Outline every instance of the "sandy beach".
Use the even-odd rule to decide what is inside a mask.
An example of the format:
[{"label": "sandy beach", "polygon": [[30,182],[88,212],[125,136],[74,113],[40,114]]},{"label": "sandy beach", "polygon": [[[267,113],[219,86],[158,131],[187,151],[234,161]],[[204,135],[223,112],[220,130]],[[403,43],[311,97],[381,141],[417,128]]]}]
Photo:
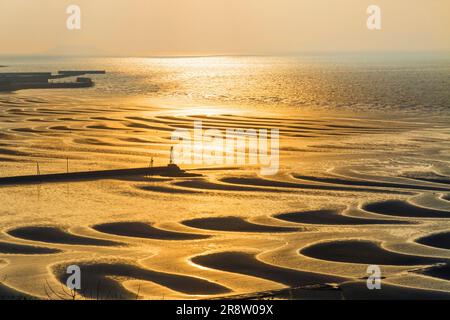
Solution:
[{"label": "sandy beach", "polygon": [[[450,299],[449,265],[450,253],[450,148],[448,115],[438,111],[425,118],[413,113],[375,113],[338,109],[259,109],[252,106],[190,106],[161,104],[131,95],[113,99],[95,96],[98,91],[32,90],[0,95],[0,178],[9,178],[0,183],[0,298],[65,299],[71,295],[63,289],[67,279],[66,267],[75,264],[82,269],[82,288],[77,294],[76,299],[205,299],[228,298],[327,299]],[[280,169],[274,176],[261,175],[258,165],[231,165],[179,164],[185,174],[146,173],[133,168],[147,168],[151,159],[155,167],[165,167],[170,161],[171,133],[178,128],[193,130],[195,121],[201,121],[204,129],[224,130],[231,128],[280,129]],[[367,290],[366,283],[368,265],[380,265],[384,290]],[[36,177],[37,165],[41,175],[84,172],[83,177],[58,178],[51,181],[10,178],[19,176]],[[122,174],[97,175],[96,171],[131,169]],[[104,90],[99,77],[99,89]]]}]

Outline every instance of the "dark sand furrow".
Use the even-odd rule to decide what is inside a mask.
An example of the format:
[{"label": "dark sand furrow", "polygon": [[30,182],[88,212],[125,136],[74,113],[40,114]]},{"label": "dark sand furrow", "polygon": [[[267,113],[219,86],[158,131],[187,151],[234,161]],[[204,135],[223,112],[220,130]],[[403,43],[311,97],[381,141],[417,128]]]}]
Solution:
[{"label": "dark sand furrow", "polygon": [[434,266],[414,271],[416,273],[428,276],[435,278],[446,280],[450,280],[450,265],[448,263],[440,265]]},{"label": "dark sand furrow", "polygon": [[26,293],[17,290],[6,285],[2,283],[0,283],[0,300],[32,300],[37,299],[37,298]]},{"label": "dark sand furrow", "polygon": [[26,156],[30,155],[28,153],[16,150],[13,150],[5,148],[0,148],[0,154],[3,155],[21,156]]},{"label": "dark sand furrow", "polygon": [[386,190],[379,189],[361,188],[350,187],[344,186],[322,185],[301,183],[295,183],[263,179],[259,178],[230,177],[225,178],[219,180],[221,181],[233,184],[253,186],[271,187],[280,188],[291,188],[319,190],[342,191],[365,192],[394,193],[403,193]]},{"label": "dark sand furrow", "polygon": [[387,224],[391,225],[396,224],[409,224],[413,222],[394,220],[377,219],[363,218],[354,217],[343,215],[340,210],[336,210],[322,209],[324,210],[319,210],[283,213],[273,216],[278,219],[290,222],[299,223],[309,224],[330,225],[368,225]]},{"label": "dark sand furrow", "polygon": [[109,223],[94,225],[92,228],[100,232],[104,233],[130,237],[143,238],[161,240],[188,240],[205,239],[211,237],[208,235],[197,234],[177,232],[165,230],[154,227],[150,224],[139,222],[115,222],[113,223]]},{"label": "dark sand furrow", "polygon": [[[88,298],[99,299],[136,299],[137,295],[125,289],[117,279],[113,279],[110,277],[121,277],[127,280],[140,280],[152,282],[168,288],[175,291],[191,295],[211,295],[222,294],[230,292],[228,288],[212,282],[199,278],[183,275],[173,274],[150,270],[129,264],[111,262],[113,263],[76,263],[82,271],[80,294]],[[58,279],[62,284],[66,284],[67,279],[70,275],[66,273],[67,266],[62,265],[53,269]]]},{"label": "dark sand furrow", "polygon": [[386,250],[377,243],[365,240],[338,240],[314,244],[306,247],[300,250],[300,254],[313,258],[329,261],[350,263],[388,265],[420,265],[433,264],[445,261],[446,259],[416,256],[398,253]]},{"label": "dark sand furrow", "polygon": [[384,182],[372,181],[367,180],[363,181],[344,179],[334,178],[316,177],[301,175],[293,175],[294,178],[304,180],[323,183],[337,184],[355,186],[375,187],[390,188],[396,188],[409,189],[422,190],[445,191],[450,190],[449,188],[438,187],[428,186],[424,186],[408,184],[404,184]]},{"label": "dark sand furrow", "polygon": [[12,128],[14,129],[9,129],[12,131],[24,133],[37,133],[35,134],[42,133],[47,133],[44,131],[42,131],[31,128]]},{"label": "dark sand furrow", "polygon": [[50,121],[47,120],[38,118],[34,118],[32,119],[25,119],[25,121],[30,122],[40,122],[45,123]]},{"label": "dark sand furrow", "polygon": [[91,120],[95,120],[108,121],[115,121],[120,122],[124,120],[122,119],[118,119],[107,117],[101,116],[98,116],[94,117],[90,117]]},{"label": "dark sand furrow", "polygon": [[62,117],[64,118],[60,118],[56,119],[57,121],[68,122],[66,121],[71,122],[85,122],[90,121],[85,119],[81,119],[66,117]]},{"label": "dark sand furrow", "polygon": [[441,291],[406,287],[383,283],[381,285],[381,290],[368,290],[366,281],[354,281],[341,284],[339,287],[342,293],[343,298],[349,300],[400,300],[445,300],[450,299],[450,293]]},{"label": "dark sand furrow", "polygon": [[116,130],[120,131],[127,130],[126,128],[110,127],[111,126],[101,125],[89,125],[84,128],[88,129],[103,130],[117,131]]},{"label": "dark sand furrow", "polygon": [[49,130],[66,131],[83,131],[82,129],[74,128],[72,128],[68,126],[62,125],[58,125],[60,126],[53,126],[46,128]]},{"label": "dark sand furrow", "polygon": [[[439,178],[423,178],[415,177],[417,178],[408,177],[406,178],[422,181],[435,183],[446,184],[450,184],[450,178],[443,178],[445,177]],[[449,189],[446,190],[449,190],[450,188]]]},{"label": "dark sand furrow", "polygon": [[242,232],[279,233],[288,232],[292,232],[301,231],[299,228],[281,227],[257,224],[248,221],[238,217],[228,216],[230,217],[217,217],[203,218],[188,220],[181,222],[183,224],[190,227],[209,230],[219,231]]},{"label": "dark sand furrow", "polygon": [[131,120],[135,120],[149,123],[153,123],[165,125],[165,126],[170,125],[174,125],[183,124],[187,122],[183,120],[176,121],[158,120],[157,117],[150,118],[136,117],[132,116],[134,117],[125,117],[125,119]]},{"label": "dark sand furrow", "polygon": [[4,157],[0,157],[0,162],[19,162],[22,160],[15,158],[10,158]]},{"label": "dark sand furrow", "polygon": [[422,171],[416,172],[412,171],[414,172],[408,172],[402,175],[402,177],[419,181],[423,181],[427,182],[445,184],[450,184],[450,177],[445,175],[439,174],[433,171]]},{"label": "dark sand furrow", "polygon": [[186,177],[199,176],[199,174],[193,174],[185,172],[175,165],[170,165],[166,167],[150,167],[136,168],[112,170],[105,170],[93,171],[47,174],[22,176],[0,177],[0,185],[14,185],[40,183],[50,183],[66,181],[91,181],[105,179],[115,179],[135,177],[143,177],[153,175],[164,177]]},{"label": "dark sand furrow", "polygon": [[173,188],[165,186],[161,186],[153,185],[155,186],[148,185],[144,185],[146,186],[138,186],[137,188],[141,190],[147,191],[164,193],[171,194],[199,194],[202,192],[198,191],[191,190],[179,188]]},{"label": "dark sand furrow", "polygon": [[339,286],[342,292],[343,298],[349,300],[379,300],[383,299],[392,300],[441,300],[445,299],[446,300],[450,299],[450,293],[436,290],[430,290],[398,286],[390,284],[382,283],[380,290],[368,290],[366,281],[358,281],[356,282],[349,282],[342,284]]},{"label": "dark sand furrow", "polygon": [[172,132],[173,130],[172,128],[165,126],[151,126],[146,124],[133,122],[130,122],[124,125],[129,128],[133,128],[146,129],[160,131],[168,131]]},{"label": "dark sand furrow", "polygon": [[118,147],[121,146],[113,143],[105,142],[99,139],[93,138],[78,138],[73,140],[74,143],[85,145],[103,146],[114,147]]},{"label": "dark sand furrow", "polygon": [[194,263],[208,268],[256,277],[280,283],[289,286],[301,286],[317,284],[342,282],[346,280],[345,278],[317,273],[301,271],[293,269],[285,268],[272,265],[259,261],[254,255],[241,252],[221,252],[201,256],[197,256],[191,259]]},{"label": "dark sand furrow", "polygon": [[198,179],[194,180],[182,181],[174,183],[174,185],[190,188],[206,190],[232,191],[248,191],[271,192],[285,192],[282,190],[264,188],[261,188],[249,186],[242,186],[230,184],[223,184],[210,182],[202,179]]},{"label": "dark sand furrow", "polygon": [[155,144],[159,143],[158,141],[154,141],[140,138],[132,137],[125,137],[121,138],[117,138],[122,141],[136,143],[151,144]]},{"label": "dark sand furrow", "polygon": [[416,206],[405,201],[397,200],[389,200],[385,201],[377,202],[365,204],[362,208],[366,211],[384,215],[404,217],[423,218],[450,218],[450,211],[439,210]]},{"label": "dark sand furrow", "polygon": [[0,242],[0,253],[7,254],[52,254],[61,252],[61,250],[44,247],[35,246],[18,244],[6,242]]},{"label": "dark sand furrow", "polygon": [[84,237],[75,235],[55,227],[32,226],[28,227],[23,227],[11,230],[7,232],[9,234],[14,237],[28,240],[35,241],[60,244],[77,245],[104,246],[117,246],[122,244],[117,242],[93,238]]},{"label": "dark sand furrow", "polygon": [[429,235],[416,239],[415,242],[428,246],[433,247],[444,249],[449,249],[450,251],[450,232],[440,232],[442,233],[437,233]]},{"label": "dark sand furrow", "polygon": [[336,286],[330,285],[323,285],[280,289],[233,296],[226,296],[223,298],[238,299],[257,299],[255,300],[270,299],[307,300],[400,300],[446,300],[450,299],[450,293],[448,292],[408,287],[384,283],[381,284],[381,290],[368,290],[366,281],[347,281]]}]

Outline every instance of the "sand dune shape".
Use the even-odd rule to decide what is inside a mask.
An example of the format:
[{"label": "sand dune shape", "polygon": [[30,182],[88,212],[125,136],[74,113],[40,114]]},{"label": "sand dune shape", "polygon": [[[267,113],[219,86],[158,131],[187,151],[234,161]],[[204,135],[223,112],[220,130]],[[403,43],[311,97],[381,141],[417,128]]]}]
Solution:
[{"label": "sand dune shape", "polygon": [[371,241],[361,240],[340,240],[338,241],[332,241],[314,244],[306,247],[300,250],[300,254],[313,258],[330,261],[338,262],[362,264],[393,265],[421,265],[438,263],[446,260],[444,259],[416,256],[398,253],[386,250],[377,243]]},{"label": "sand dune shape", "polygon": [[317,284],[343,282],[345,278],[334,276],[285,268],[272,265],[259,261],[254,255],[242,252],[222,252],[199,256],[197,256],[191,259],[193,263],[210,268],[264,279],[280,283],[289,286],[301,286]]},{"label": "sand dune shape", "polygon": [[405,201],[397,200],[386,200],[388,201],[383,201],[365,204],[362,208],[366,211],[384,215],[404,217],[423,218],[450,218],[450,211],[439,210],[417,206],[409,203]]},{"label": "sand dune shape", "polygon": [[340,210],[327,209],[317,210],[297,212],[284,213],[273,216],[278,219],[290,222],[308,224],[333,225],[365,225],[388,224],[409,224],[412,222],[405,221],[361,218],[354,217],[343,215]]},{"label": "sand dune shape", "polygon": [[369,181],[370,180],[363,181],[344,179],[334,178],[316,177],[301,175],[294,175],[294,178],[298,179],[311,181],[315,182],[335,184],[344,185],[354,186],[377,187],[390,188],[413,189],[423,190],[442,191],[447,191],[450,189],[446,188],[429,186],[424,186],[409,184],[391,183],[387,182]]},{"label": "sand dune shape", "polygon": [[217,217],[203,218],[188,220],[181,222],[183,224],[190,227],[209,230],[220,231],[243,232],[275,233],[292,232],[300,231],[300,228],[281,227],[257,224],[248,221],[238,217],[228,216],[230,217]]},{"label": "sand dune shape", "polygon": [[84,237],[75,235],[55,227],[33,226],[28,227],[23,227],[11,230],[7,232],[9,234],[14,237],[33,241],[37,241],[41,242],[62,244],[75,245],[105,246],[116,246],[121,244],[117,242],[99,239]]},{"label": "sand dune shape", "polygon": [[139,222],[115,222],[113,223],[109,223],[94,225],[92,228],[100,232],[122,236],[141,238],[153,239],[160,240],[188,240],[205,239],[211,237],[208,235],[197,234],[177,232],[165,230],[154,227],[150,224]]},{"label": "sand dune shape", "polygon": [[450,250],[450,232],[440,232],[442,233],[437,233],[429,235],[416,239],[415,242],[428,246],[437,248],[448,249]]},{"label": "sand dune shape", "polygon": [[61,250],[44,247],[25,245],[18,244],[5,242],[0,242],[0,253],[9,254],[52,254],[61,252]]},{"label": "sand dune shape", "polygon": [[[178,292],[191,295],[211,295],[222,294],[230,292],[228,288],[212,282],[199,278],[189,276],[166,273],[142,268],[134,265],[123,263],[76,263],[80,268],[83,276],[81,278],[81,290],[78,292],[85,297],[93,299],[137,299],[137,294],[129,291],[124,288],[117,279],[119,277],[129,280],[140,280],[152,282],[161,285]],[[67,279],[70,275],[66,273],[66,265],[60,265],[53,269],[60,283],[66,284]],[[116,279],[111,278],[116,277]]]}]

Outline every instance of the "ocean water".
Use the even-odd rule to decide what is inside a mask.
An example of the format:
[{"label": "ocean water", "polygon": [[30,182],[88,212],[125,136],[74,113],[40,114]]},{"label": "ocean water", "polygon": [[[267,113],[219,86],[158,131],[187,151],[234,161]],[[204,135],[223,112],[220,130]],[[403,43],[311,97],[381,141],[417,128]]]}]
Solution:
[{"label": "ocean water", "polygon": [[[450,298],[448,262],[450,258],[450,140],[449,103],[450,65],[448,55],[308,55],[293,57],[104,58],[1,57],[2,72],[105,69],[108,74],[95,76],[95,88],[75,90],[27,90],[0,94],[0,277],[0,295],[60,299],[68,265],[78,264],[82,271],[82,288],[76,298],[161,299],[195,299],[240,295],[254,296],[269,289],[279,298],[329,298],[333,299],[378,298]],[[195,121],[202,121],[204,129],[250,128],[279,130],[279,171],[270,176],[262,176],[257,165],[180,165],[194,176],[129,176],[97,180],[12,185],[3,183],[1,177],[124,168],[147,167],[153,158],[155,166],[164,166],[169,162],[172,132],[179,128],[191,130]],[[383,290],[367,290],[364,280],[369,265],[379,265],[383,278]],[[287,287],[318,285],[315,289],[286,291]],[[341,290],[321,290],[334,282]]]},{"label": "ocean water", "polygon": [[0,57],[0,63],[9,67],[2,68],[2,72],[19,71],[55,71],[63,69],[98,69],[107,70],[107,76],[93,77],[98,80],[96,88],[83,91],[81,97],[85,99],[98,97],[106,99],[117,96],[142,97],[147,99],[193,106],[224,105],[237,107],[250,106],[262,109],[298,108],[331,109],[356,111],[383,112],[400,110],[410,112],[448,112],[450,105],[450,54],[387,54],[343,54],[337,55],[317,54],[283,57],[232,57],[154,58],[79,58],[57,57]]}]

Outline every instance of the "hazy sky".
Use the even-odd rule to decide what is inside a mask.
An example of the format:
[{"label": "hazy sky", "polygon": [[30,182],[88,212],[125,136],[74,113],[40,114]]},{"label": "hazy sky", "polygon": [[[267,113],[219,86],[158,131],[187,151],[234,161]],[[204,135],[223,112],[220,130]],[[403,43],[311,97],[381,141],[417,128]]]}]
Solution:
[{"label": "hazy sky", "polygon": [[[435,51],[450,50],[450,0],[70,0],[0,0],[0,54],[92,53],[118,55],[160,55],[221,54],[261,54],[290,53],[308,51],[407,51],[426,50]],[[66,7],[71,4],[80,5],[82,12],[82,29],[70,32],[66,27]],[[369,31],[366,26],[367,15],[366,10],[371,3],[380,6],[382,11],[382,31]]]}]

